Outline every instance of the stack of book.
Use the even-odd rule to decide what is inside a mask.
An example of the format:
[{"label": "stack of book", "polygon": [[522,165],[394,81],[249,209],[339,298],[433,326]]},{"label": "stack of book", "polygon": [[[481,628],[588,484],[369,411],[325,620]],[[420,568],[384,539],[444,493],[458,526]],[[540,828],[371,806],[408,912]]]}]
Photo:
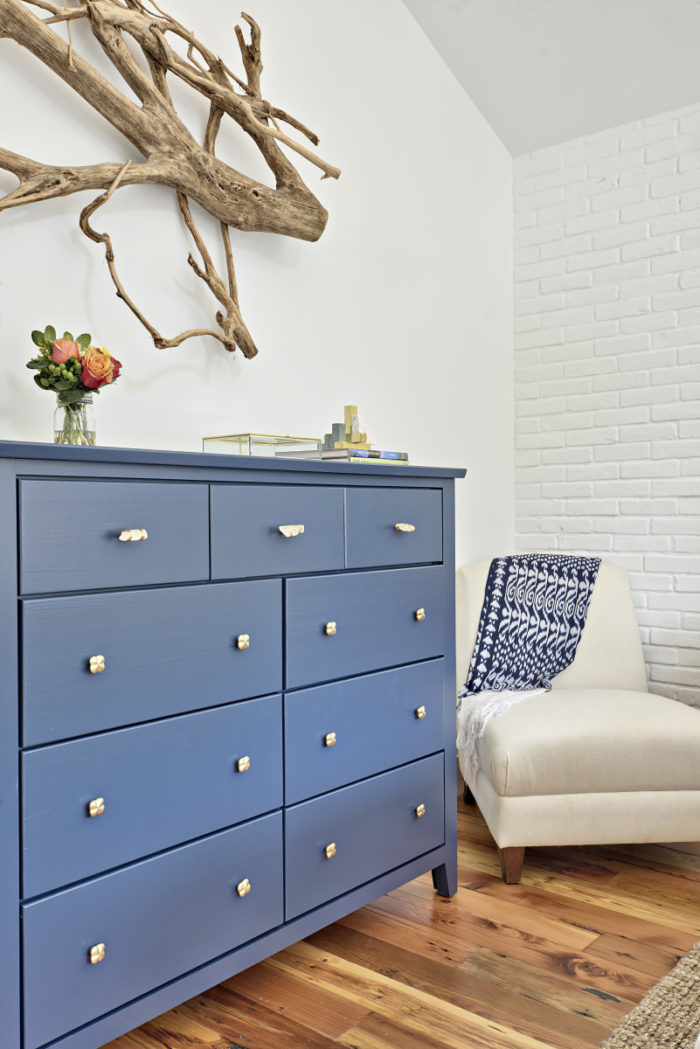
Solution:
[{"label": "stack of book", "polygon": [[391,465],[395,466],[408,465],[408,454],[403,452],[351,447],[322,450],[320,458],[351,462],[358,465]]}]

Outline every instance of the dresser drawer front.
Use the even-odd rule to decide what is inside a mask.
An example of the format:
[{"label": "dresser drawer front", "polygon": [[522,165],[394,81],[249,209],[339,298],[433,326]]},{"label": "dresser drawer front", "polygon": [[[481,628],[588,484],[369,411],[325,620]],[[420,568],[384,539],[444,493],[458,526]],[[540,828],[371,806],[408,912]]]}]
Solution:
[{"label": "dresser drawer front", "polygon": [[422,663],[291,693],[285,696],[285,798],[288,805],[367,777],[439,750],[444,737],[444,659]]},{"label": "dresser drawer front", "polygon": [[[282,736],[281,697],[274,696],[100,735],[93,739],[76,740],[25,753],[22,760],[24,885],[24,897],[37,895],[256,816],[282,806]],[[89,807],[102,798],[104,811],[91,817]]]},{"label": "dresser drawer front", "polygon": [[[420,567],[381,572],[354,573],[341,576],[294,579],[286,583],[286,687],[291,688],[428,658],[444,654],[444,624],[443,571],[441,567]],[[335,633],[326,633],[328,623],[335,623]],[[425,613],[424,619],[416,619],[419,609]]]},{"label": "dresser drawer front", "polygon": [[[355,568],[442,561],[442,491],[428,489],[406,490],[395,488],[349,488],[346,495],[347,568]],[[397,528],[398,524],[409,528]]]},{"label": "dresser drawer front", "polygon": [[[290,919],[442,844],[444,840],[444,761],[441,753],[287,809],[285,815],[286,894],[286,919]],[[325,850],[333,842],[336,854],[329,858]],[[421,819],[415,813],[420,804],[426,807]]]},{"label": "dresser drawer front", "polygon": [[[281,583],[278,579],[261,581],[34,599],[23,601],[23,650],[24,744],[29,745],[80,735],[281,690]],[[90,658],[104,656],[104,671],[90,673]],[[239,650],[236,639],[248,634],[250,647]]]},{"label": "dresser drawer front", "polygon": [[[25,594],[44,593],[202,580],[209,578],[208,527],[208,486],[203,484],[101,481],[25,480],[20,485],[20,591]],[[122,531],[144,529],[148,537],[137,541],[119,541]]]},{"label": "dresser drawer front", "polygon": [[[282,858],[282,817],[278,812],[30,904],[23,907],[25,1049],[34,1049],[280,924],[283,919]],[[93,965],[88,960],[91,946],[105,944],[105,959]],[[247,877],[251,891],[241,898],[236,888]]]},{"label": "dresser drawer front", "polygon": [[[211,522],[212,578],[235,578],[332,570],[344,568],[343,489],[328,487],[217,485],[211,488]],[[290,525],[304,525],[301,534],[286,536],[279,529]]]}]

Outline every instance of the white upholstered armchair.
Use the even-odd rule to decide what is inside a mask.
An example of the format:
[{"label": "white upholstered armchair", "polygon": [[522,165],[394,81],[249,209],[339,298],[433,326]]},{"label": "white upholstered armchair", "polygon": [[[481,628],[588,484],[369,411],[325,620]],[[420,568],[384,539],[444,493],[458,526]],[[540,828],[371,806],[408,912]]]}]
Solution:
[{"label": "white upholstered armchair", "polygon": [[[700,710],[648,691],[639,633],[626,571],[603,562],[598,573],[585,625],[573,663],[552,680],[552,691],[533,696],[488,721],[478,744],[477,772],[460,756],[460,766],[466,782],[465,799],[476,801],[498,846],[504,879],[512,884],[520,880],[525,846],[700,841]],[[457,679],[464,682],[476,636],[490,562],[480,562],[457,571]]]}]

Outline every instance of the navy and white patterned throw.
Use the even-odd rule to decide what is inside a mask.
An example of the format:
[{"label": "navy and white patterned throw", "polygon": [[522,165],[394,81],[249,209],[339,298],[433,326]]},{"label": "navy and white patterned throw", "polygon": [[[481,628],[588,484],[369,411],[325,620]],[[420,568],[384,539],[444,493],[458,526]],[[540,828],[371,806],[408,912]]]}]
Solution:
[{"label": "navy and white patterned throw", "polygon": [[466,682],[459,693],[460,697],[484,691],[523,690],[551,687],[550,680],[572,663],[585,622],[592,593],[601,559],[555,554],[523,554],[494,559],[490,565],[475,646]]}]

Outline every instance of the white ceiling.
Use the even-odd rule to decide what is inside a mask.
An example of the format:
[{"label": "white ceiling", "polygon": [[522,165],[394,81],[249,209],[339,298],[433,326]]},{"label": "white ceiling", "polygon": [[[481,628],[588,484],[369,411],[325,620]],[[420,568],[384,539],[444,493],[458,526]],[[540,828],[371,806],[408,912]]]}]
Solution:
[{"label": "white ceiling", "polygon": [[403,0],[478,108],[514,156],[700,101],[700,0]]}]

